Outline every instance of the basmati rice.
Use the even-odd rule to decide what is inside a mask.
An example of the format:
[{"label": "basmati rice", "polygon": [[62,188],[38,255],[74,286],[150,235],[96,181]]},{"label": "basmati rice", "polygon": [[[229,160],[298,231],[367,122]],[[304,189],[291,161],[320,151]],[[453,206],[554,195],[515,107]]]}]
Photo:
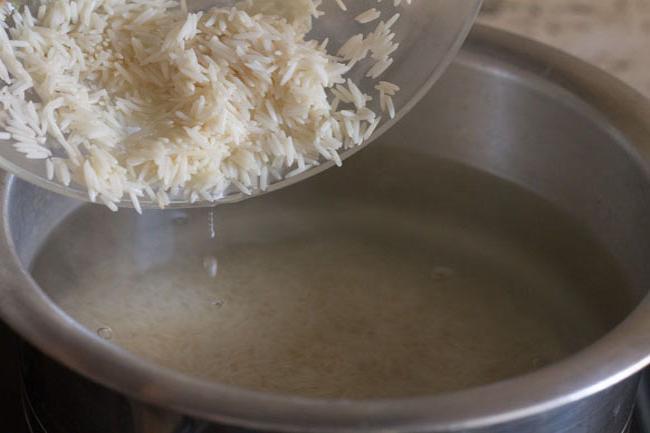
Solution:
[{"label": "basmati rice", "polygon": [[354,19],[361,24],[365,24],[373,21],[377,19],[381,16],[381,14],[377,9],[373,8],[371,8],[360,14]]},{"label": "basmati rice", "polygon": [[[0,140],[12,140],[13,147],[27,158],[45,160],[47,177],[68,186],[72,181],[87,188],[89,198],[113,209],[126,197],[140,213],[142,199],[155,200],[161,208],[170,204],[170,196],[181,192],[188,201],[218,200],[233,187],[245,194],[267,189],[271,182],[300,174],[328,159],[340,165],[339,151],[368,141],[381,119],[366,104],[372,99],[345,75],[361,60],[369,58],[374,62],[366,74],[375,80],[389,68],[398,45],[392,28],[400,14],[379,23],[373,32],[353,36],[334,57],[326,52],[327,42],[305,40],[310,20],[320,18],[319,1],[288,2],[273,0],[244,1],[232,8],[215,8],[200,12],[189,12],[184,1],[168,0],[51,0],[40,5],[35,16],[26,8],[20,12],[5,2],[0,37],[0,103],[5,110],[0,114]],[[392,97],[400,88],[385,82],[378,84],[381,108],[394,118],[395,110]],[[373,7],[355,18],[362,25],[380,18],[380,12]],[[280,16],[272,12],[281,4],[292,9]],[[340,9],[347,10],[342,0],[337,0]]]}]

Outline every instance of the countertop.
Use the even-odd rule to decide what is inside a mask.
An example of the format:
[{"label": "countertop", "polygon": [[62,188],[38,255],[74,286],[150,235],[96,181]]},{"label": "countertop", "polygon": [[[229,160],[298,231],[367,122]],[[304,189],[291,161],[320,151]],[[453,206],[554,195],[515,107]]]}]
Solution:
[{"label": "countertop", "polygon": [[650,0],[486,0],[480,21],[504,29],[530,37],[562,49],[599,66],[620,78],[650,98]]}]

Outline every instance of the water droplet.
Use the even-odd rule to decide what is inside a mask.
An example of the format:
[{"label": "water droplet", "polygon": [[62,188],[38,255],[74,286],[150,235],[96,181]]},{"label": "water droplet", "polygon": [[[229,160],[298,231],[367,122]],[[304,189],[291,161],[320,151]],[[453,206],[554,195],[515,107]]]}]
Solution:
[{"label": "water droplet", "polygon": [[112,329],[108,327],[102,327],[97,329],[97,335],[106,340],[110,340],[112,337]]},{"label": "water droplet", "polygon": [[203,266],[206,271],[211,278],[216,278],[218,271],[218,262],[215,256],[205,256],[203,259]]},{"label": "water droplet", "polygon": [[214,221],[214,210],[212,207],[209,211],[209,225],[210,235],[211,239],[215,239],[216,235]]},{"label": "water droplet", "polygon": [[437,266],[432,269],[431,275],[432,279],[438,281],[443,281],[452,278],[455,274],[454,270],[450,268],[442,266]]}]

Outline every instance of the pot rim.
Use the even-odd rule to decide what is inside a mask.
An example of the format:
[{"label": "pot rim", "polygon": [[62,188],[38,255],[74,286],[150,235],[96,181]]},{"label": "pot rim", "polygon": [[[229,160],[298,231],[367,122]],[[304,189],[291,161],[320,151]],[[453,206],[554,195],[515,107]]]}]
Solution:
[{"label": "pot rim", "polygon": [[[429,397],[376,400],[338,400],[314,399],[250,391],[236,387],[207,382],[145,361],[101,339],[72,320],[48,298],[19,262],[8,225],[8,200],[14,177],[6,176],[0,208],[3,219],[0,254],[7,259],[0,262],[0,314],[16,331],[49,356],[89,378],[135,399],[212,421],[265,430],[343,432],[363,430],[369,432],[406,431],[416,432],[484,427],[530,416],[580,400],[597,393],[631,376],[650,363],[650,297],[646,298],[620,325],[589,347],[559,362],[534,372],[490,385]],[[533,74],[564,88],[600,112],[612,126],[624,136],[628,149],[650,179],[650,102],[626,85],[598,69],[559,51],[524,38],[483,26],[476,26],[468,43],[482,48],[499,62],[506,62],[527,74]]]}]

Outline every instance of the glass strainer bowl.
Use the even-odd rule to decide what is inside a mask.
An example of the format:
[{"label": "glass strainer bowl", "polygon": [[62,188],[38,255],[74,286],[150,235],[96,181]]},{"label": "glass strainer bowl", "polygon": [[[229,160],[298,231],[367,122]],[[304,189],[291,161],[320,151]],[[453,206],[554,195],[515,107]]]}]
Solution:
[{"label": "glass strainer bowl", "polygon": [[[329,38],[328,51],[334,52],[351,37],[360,33],[367,34],[375,28],[379,20],[368,24],[357,23],[354,19],[360,13],[373,7],[382,12],[381,19],[388,20],[397,10],[401,16],[393,28],[400,46],[393,55],[394,63],[379,79],[397,84],[401,89],[393,98],[396,111],[396,118],[390,119],[382,113],[384,119],[370,139],[361,145],[341,153],[341,159],[346,159],[387,131],[422,98],[450,64],[470,30],[480,8],[482,0],[413,0],[409,6],[406,0],[402,0],[402,6],[395,8],[393,0],[344,0],[348,10],[342,11],[335,0],[324,0],[320,9],[326,12],[325,16],[314,21],[310,38],[321,40]],[[86,188],[74,182],[67,187],[47,178],[45,166],[42,160],[30,160],[14,149],[10,142],[6,141],[0,147],[0,167],[29,182],[57,193],[85,201],[89,200]],[[215,202],[201,201],[190,204],[183,195],[171,196],[170,208],[212,206],[219,203],[230,203],[283,188],[315,175],[333,166],[333,162],[327,161],[296,176],[271,183],[266,191],[255,190],[251,195],[246,195],[233,188],[227,191],[223,198]],[[375,88],[377,81],[364,77],[372,64],[361,64],[348,75],[364,93],[373,96],[373,100],[368,106],[377,113],[381,112]],[[188,6],[193,10],[233,2],[229,0],[188,0]],[[141,207],[158,207],[157,203],[141,197]],[[131,208],[131,201],[126,197],[118,205]],[[281,2],[298,0],[274,0]]]}]

